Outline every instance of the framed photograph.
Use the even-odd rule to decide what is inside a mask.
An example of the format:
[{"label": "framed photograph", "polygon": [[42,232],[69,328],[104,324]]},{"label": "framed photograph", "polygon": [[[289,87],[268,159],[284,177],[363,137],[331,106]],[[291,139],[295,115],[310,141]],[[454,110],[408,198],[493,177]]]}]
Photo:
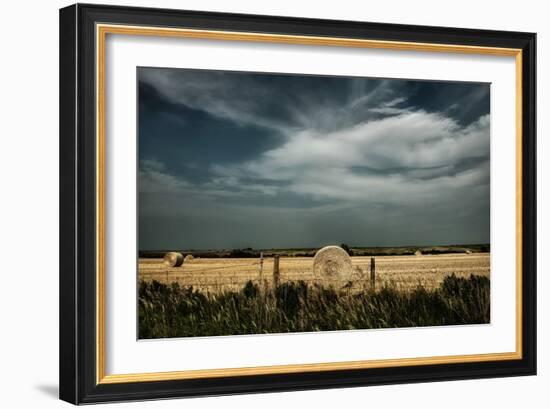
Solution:
[{"label": "framed photograph", "polygon": [[74,5],[60,10],[60,399],[77,404],[97,402],[342,387],[536,374],[535,33],[526,33],[92,5]]}]

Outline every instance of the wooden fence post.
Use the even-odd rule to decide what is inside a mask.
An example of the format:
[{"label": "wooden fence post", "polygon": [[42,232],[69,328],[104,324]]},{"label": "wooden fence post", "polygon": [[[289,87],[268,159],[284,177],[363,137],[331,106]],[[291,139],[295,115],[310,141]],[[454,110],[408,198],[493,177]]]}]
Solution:
[{"label": "wooden fence post", "polygon": [[372,257],[371,260],[370,267],[370,271],[371,289],[374,290],[375,290],[376,277],[375,262],[375,258]]},{"label": "wooden fence post", "polygon": [[261,252],[260,255],[259,273],[259,277],[260,285],[262,284],[263,278],[263,265],[264,261],[263,256],[263,252]]},{"label": "wooden fence post", "polygon": [[279,260],[280,256],[278,255],[274,255],[274,259],[273,276],[273,281],[274,287],[275,287],[279,286],[280,280]]}]

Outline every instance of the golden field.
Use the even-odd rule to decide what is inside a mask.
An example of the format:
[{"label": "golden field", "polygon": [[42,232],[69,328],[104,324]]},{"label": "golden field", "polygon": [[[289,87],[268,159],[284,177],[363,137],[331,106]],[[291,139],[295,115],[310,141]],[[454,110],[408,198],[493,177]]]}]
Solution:
[{"label": "golden field", "polygon": [[[249,280],[258,283],[263,281],[270,285],[273,279],[273,257],[264,258],[262,270],[260,266],[260,260],[255,258],[195,258],[184,262],[182,266],[173,268],[165,266],[160,258],[139,258],[139,280],[148,281],[154,280],[167,284],[177,282],[182,286],[191,286],[204,292],[216,292],[241,289]],[[376,288],[380,288],[387,284],[392,285],[401,290],[411,290],[420,285],[427,289],[436,289],[447,275],[454,274],[459,277],[468,277],[472,274],[486,277],[490,277],[490,253],[473,253],[467,254],[422,255],[406,256],[375,256],[376,274]],[[301,280],[312,284],[316,282],[312,271],[313,257],[280,257],[280,283]],[[355,272],[347,283],[350,288],[360,289],[370,285],[370,271],[371,257],[351,257]]]}]

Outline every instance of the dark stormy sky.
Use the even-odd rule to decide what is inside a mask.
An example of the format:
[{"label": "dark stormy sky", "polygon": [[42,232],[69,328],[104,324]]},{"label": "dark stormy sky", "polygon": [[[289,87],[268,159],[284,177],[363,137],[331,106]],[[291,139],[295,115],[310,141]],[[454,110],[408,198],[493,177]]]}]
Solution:
[{"label": "dark stormy sky", "polygon": [[191,249],[314,247],[342,243],[357,246],[383,246],[477,243],[489,243],[490,84],[364,78],[290,75],[179,69],[139,68],[139,249],[144,250],[180,248]]}]

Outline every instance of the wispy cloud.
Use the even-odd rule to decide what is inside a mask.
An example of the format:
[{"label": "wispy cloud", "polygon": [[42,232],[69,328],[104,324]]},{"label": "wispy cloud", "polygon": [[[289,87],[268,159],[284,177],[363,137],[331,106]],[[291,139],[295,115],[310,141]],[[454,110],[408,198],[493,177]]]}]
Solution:
[{"label": "wispy cloud", "polygon": [[[234,182],[244,177],[285,181],[278,189],[336,200],[374,200],[382,202],[408,200],[418,196],[424,197],[431,189],[442,194],[444,189],[452,190],[463,184],[478,183],[480,177],[487,179],[489,170],[488,163],[476,159],[489,156],[489,118],[486,114],[476,122],[464,128],[448,117],[417,111],[368,122],[346,129],[325,134],[313,131],[302,131],[288,138],[286,143],[261,155],[258,159],[242,163],[213,167],[212,171],[218,175],[218,182],[231,181],[233,187],[239,184]],[[473,174],[479,175],[477,180]]]},{"label": "wispy cloud", "polygon": [[184,180],[168,173],[164,164],[160,161],[156,159],[144,159],[140,161],[139,180],[139,189],[141,192],[158,193],[163,193],[177,192],[189,187],[191,185]]}]

